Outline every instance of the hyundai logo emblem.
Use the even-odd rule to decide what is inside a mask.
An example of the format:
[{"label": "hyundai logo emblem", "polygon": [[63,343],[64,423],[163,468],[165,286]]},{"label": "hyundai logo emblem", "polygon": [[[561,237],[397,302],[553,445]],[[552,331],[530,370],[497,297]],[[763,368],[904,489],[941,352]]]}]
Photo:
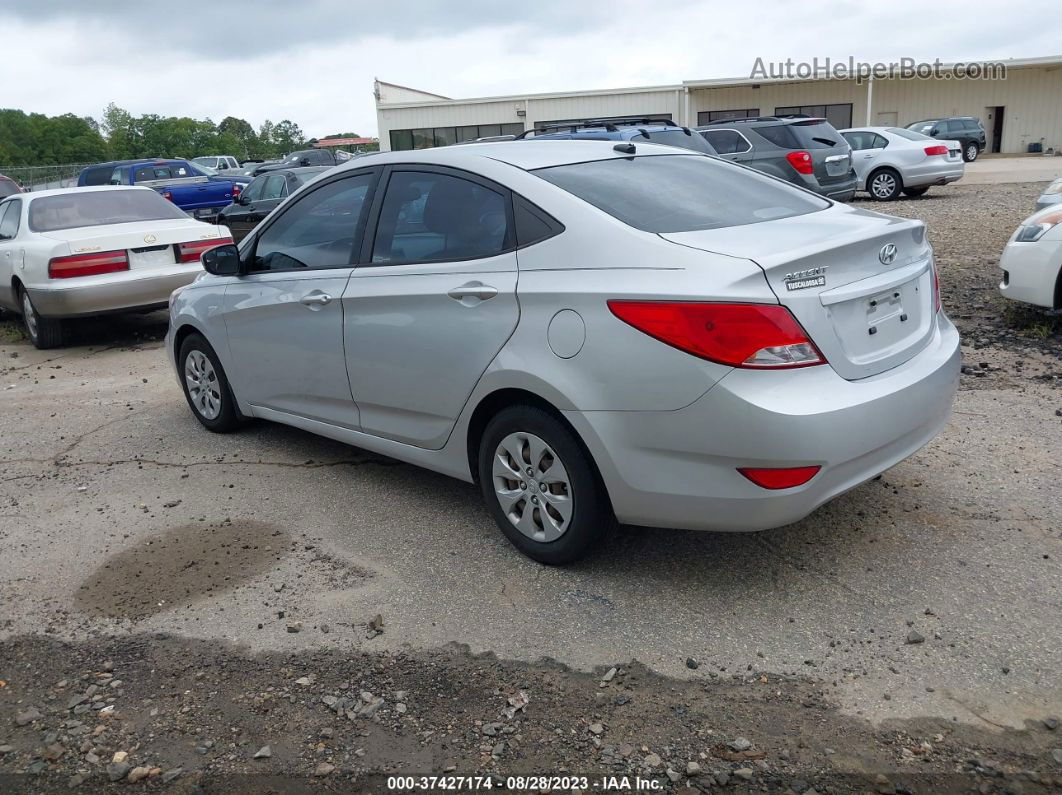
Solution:
[{"label": "hyundai logo emblem", "polygon": [[879,253],[879,259],[882,264],[889,265],[893,263],[897,257],[898,251],[897,246],[891,243],[882,247]]}]

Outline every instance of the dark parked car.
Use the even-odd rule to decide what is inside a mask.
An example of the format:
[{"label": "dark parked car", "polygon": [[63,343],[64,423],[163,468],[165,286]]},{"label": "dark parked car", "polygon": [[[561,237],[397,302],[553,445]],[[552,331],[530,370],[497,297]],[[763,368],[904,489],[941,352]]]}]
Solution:
[{"label": "dark parked car", "polygon": [[23,192],[18,183],[15,180],[0,174],[0,199]]},{"label": "dark parked car", "polygon": [[973,162],[986,147],[986,132],[981,122],[978,118],[970,116],[962,116],[923,120],[907,125],[906,129],[936,138],[959,141],[962,147],[963,159],[967,162]]},{"label": "dark parked car", "polygon": [[235,242],[239,242],[262,220],[288,196],[304,184],[328,169],[328,167],[302,167],[270,172],[256,177],[243,191],[234,203],[224,208],[218,215],[217,223],[228,227]]},{"label": "dark parked car", "polygon": [[[623,118],[619,119],[591,120],[545,125],[512,137],[518,140],[556,140],[560,139],[629,141],[635,144],[639,141],[679,147],[708,154],[716,154],[712,146],[694,132],[667,119],[637,118]],[[509,136],[499,136],[496,140],[507,140]]]},{"label": "dark parked car", "polygon": [[859,180],[853,168],[851,148],[844,138],[826,119],[811,117],[771,116],[722,120],[696,128],[721,156],[838,201],[848,201],[855,195]]},{"label": "dark parked car", "polygon": [[293,152],[279,161],[266,162],[257,166],[253,172],[254,176],[267,172],[283,169],[316,166],[322,166],[331,167],[346,162],[351,158],[348,152],[333,152],[333,150],[321,148],[315,148]]}]

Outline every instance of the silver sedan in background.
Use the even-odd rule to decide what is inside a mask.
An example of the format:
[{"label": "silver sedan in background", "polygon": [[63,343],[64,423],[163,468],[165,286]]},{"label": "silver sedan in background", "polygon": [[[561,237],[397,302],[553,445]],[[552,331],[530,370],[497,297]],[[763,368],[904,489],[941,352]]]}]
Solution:
[{"label": "silver sedan in background", "polygon": [[853,166],[859,179],[859,189],[867,191],[873,199],[883,201],[897,199],[901,193],[913,197],[924,195],[930,187],[944,185],[961,179],[965,173],[960,142],[934,138],[906,129],[891,127],[860,127],[842,130],[841,134],[852,147]]},{"label": "silver sedan in background", "polygon": [[1036,204],[1036,210],[1041,210],[1058,205],[1062,205],[1062,178],[1059,178],[1050,184],[1039,198]]},{"label": "silver sedan in background", "polygon": [[940,431],[950,412],[959,370],[958,332],[941,311],[932,252],[922,222],[890,217],[840,204],[729,162],[673,147],[614,141],[520,141],[368,155],[338,167],[298,190],[237,246],[223,245],[202,256],[207,273],[173,295],[167,346],[189,406],[199,422],[214,432],[234,431],[245,416],[280,422],[479,484],[488,508],[504,535],[525,554],[544,563],[566,563],[585,554],[615,519],[631,524],[729,531],[761,530],[790,523],[911,455]]}]

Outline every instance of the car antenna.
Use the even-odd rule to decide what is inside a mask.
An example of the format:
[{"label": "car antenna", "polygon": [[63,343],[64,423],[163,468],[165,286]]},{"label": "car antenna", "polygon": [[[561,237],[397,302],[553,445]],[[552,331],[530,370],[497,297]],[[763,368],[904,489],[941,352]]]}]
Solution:
[{"label": "car antenna", "polygon": [[626,142],[617,144],[612,148],[616,151],[624,154],[633,155],[636,153],[636,148],[634,144]]}]

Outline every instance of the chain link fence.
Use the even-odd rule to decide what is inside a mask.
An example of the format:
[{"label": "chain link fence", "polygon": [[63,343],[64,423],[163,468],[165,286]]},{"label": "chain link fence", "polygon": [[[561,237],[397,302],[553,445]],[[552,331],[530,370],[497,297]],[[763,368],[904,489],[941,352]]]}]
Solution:
[{"label": "chain link fence", "polygon": [[0,165],[0,173],[18,182],[24,190],[35,191],[75,186],[79,174],[83,169],[92,164],[88,163],[39,166],[6,166]]}]

